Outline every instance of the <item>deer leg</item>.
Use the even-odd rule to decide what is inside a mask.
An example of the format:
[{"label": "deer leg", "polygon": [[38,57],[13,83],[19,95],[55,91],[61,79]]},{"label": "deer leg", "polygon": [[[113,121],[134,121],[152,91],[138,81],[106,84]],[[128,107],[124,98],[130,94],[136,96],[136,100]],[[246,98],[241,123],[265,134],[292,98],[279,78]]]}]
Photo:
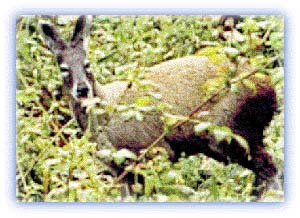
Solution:
[{"label": "deer leg", "polygon": [[233,114],[233,121],[230,125],[234,133],[243,136],[247,140],[250,150],[251,163],[248,168],[252,170],[256,174],[256,178],[254,182],[254,187],[256,187],[252,194],[259,198],[262,194],[265,188],[267,183],[274,178],[277,173],[277,169],[272,160],[271,156],[266,152],[265,147],[263,143],[263,132],[265,128],[271,120],[276,109],[276,97],[273,89],[261,91],[257,96],[249,98],[238,108],[237,112]]},{"label": "deer leg", "polygon": [[170,136],[165,137],[166,142],[169,144],[172,150],[174,155],[170,159],[175,162],[180,158],[182,153],[184,152],[186,156],[202,153],[210,157],[226,164],[228,163],[228,161],[226,157],[222,154],[214,151],[208,146],[209,144],[209,139],[198,136],[194,134],[187,136],[179,132],[176,133],[178,134],[174,134]]}]

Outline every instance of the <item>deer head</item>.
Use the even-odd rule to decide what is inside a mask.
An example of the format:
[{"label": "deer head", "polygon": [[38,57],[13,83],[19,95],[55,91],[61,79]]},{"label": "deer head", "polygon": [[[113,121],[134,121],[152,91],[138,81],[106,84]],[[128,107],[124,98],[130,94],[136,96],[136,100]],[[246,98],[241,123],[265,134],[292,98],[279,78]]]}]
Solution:
[{"label": "deer head", "polygon": [[71,40],[68,42],[64,41],[59,35],[55,27],[49,23],[41,23],[39,28],[49,49],[53,52],[62,74],[63,82],[63,91],[64,95],[68,96],[71,109],[80,127],[84,130],[87,128],[87,116],[86,109],[81,104],[84,99],[94,96],[94,80],[93,75],[90,71],[90,66],[89,62],[86,58],[85,36],[89,30],[90,26],[90,16],[80,16],[77,21]]}]

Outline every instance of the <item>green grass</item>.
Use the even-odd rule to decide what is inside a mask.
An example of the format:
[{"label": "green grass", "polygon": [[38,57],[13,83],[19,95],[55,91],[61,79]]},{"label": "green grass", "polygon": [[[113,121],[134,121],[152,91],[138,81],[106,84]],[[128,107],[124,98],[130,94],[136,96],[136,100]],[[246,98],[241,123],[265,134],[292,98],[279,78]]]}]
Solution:
[{"label": "green grass", "polygon": [[[134,158],[133,154],[118,151],[98,150],[87,134],[79,136],[79,130],[75,121],[71,119],[71,114],[66,101],[59,93],[62,83],[61,76],[52,54],[45,46],[37,29],[38,20],[50,18],[36,16],[28,16],[21,19],[17,26],[16,46],[17,50],[16,70],[17,78],[16,114],[17,122],[16,149],[17,173],[16,177],[17,201],[175,201],[250,201],[254,173],[236,164],[224,165],[201,154],[196,156],[182,157],[178,162],[173,164],[168,160],[166,152],[160,148],[153,148],[145,158],[132,168],[127,170],[134,174],[135,181],[132,187],[134,193],[121,199],[121,191],[128,192],[128,185],[117,181],[114,169],[108,163],[113,162],[125,165]],[[205,55],[218,63],[216,52],[227,56],[237,63],[241,57],[245,57],[262,72],[271,75],[278,97],[279,111],[265,132],[265,144],[281,174],[280,178],[281,186],[279,190],[269,190],[263,195],[262,201],[283,201],[283,195],[283,83],[284,63],[283,42],[283,18],[278,16],[246,16],[239,25],[240,33],[229,40],[223,40],[220,36],[224,35],[223,29],[218,24],[219,16],[97,16],[92,24],[88,55],[96,79],[102,83],[123,79],[142,71],[144,67],[152,66],[167,60],[190,55]],[[64,39],[69,39],[75,23],[75,17],[58,16],[50,19],[55,23]],[[276,57],[275,64],[262,68],[263,64]],[[144,187],[139,183],[138,176],[146,178]]]}]

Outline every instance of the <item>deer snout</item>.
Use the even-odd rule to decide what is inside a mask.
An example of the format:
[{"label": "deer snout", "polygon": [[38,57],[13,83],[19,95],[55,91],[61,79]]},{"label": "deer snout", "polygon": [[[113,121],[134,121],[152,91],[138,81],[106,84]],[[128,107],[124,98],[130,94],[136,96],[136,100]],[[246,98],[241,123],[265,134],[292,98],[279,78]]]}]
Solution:
[{"label": "deer snout", "polygon": [[77,91],[76,92],[77,98],[88,98],[90,90],[90,86],[89,88],[84,82],[83,84],[79,84],[77,87]]}]

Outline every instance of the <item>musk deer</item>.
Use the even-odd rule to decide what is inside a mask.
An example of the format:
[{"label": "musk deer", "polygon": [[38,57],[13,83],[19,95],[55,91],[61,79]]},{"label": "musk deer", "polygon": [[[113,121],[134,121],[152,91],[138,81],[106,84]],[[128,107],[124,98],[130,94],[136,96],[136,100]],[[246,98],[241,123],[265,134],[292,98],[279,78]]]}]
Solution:
[{"label": "musk deer", "polygon": [[[190,155],[202,153],[226,164],[237,163],[253,171],[256,176],[255,185],[266,184],[278,173],[270,155],[266,151],[263,142],[263,131],[271,120],[277,108],[276,95],[268,76],[257,75],[253,73],[246,78],[255,85],[255,90],[239,81],[239,92],[233,92],[228,89],[219,93],[208,100],[206,98],[205,85],[221,75],[220,71],[231,69],[233,65],[229,60],[224,59],[221,64],[214,64],[208,57],[200,56],[190,56],[167,61],[158,65],[149,68],[144,76],[143,84],[149,88],[142,88],[134,83],[126,81],[117,81],[103,85],[98,84],[89,70],[89,63],[86,58],[86,52],[84,48],[85,36],[89,28],[89,19],[85,16],[80,16],[77,21],[72,38],[69,43],[62,40],[53,25],[49,23],[40,23],[40,30],[49,49],[53,52],[62,73],[63,81],[63,92],[69,99],[70,107],[79,126],[84,130],[90,128],[93,134],[93,139],[99,144],[113,146],[118,149],[125,148],[138,153],[157,140],[157,146],[162,146],[166,148],[172,161],[176,161],[182,152]],[[194,120],[210,123],[230,128],[234,134],[241,136],[248,142],[249,151],[235,137],[230,141],[225,140],[217,141],[212,133],[206,130],[199,133],[195,131],[195,124],[187,121],[177,125],[164,135],[164,123],[161,118],[163,113],[168,113],[188,117],[192,114]],[[142,112],[143,118],[139,119],[134,117],[129,119],[122,116],[120,110],[98,115],[87,111],[87,106],[83,103],[88,99],[97,97],[107,105],[133,105],[136,99],[145,97],[150,95],[151,103],[156,106],[162,104],[167,105],[161,109],[154,109],[150,107]],[[236,68],[236,76],[253,71],[249,65],[244,64]],[[253,194],[259,195],[260,191],[253,190]],[[158,92],[159,96],[153,97]]]}]

